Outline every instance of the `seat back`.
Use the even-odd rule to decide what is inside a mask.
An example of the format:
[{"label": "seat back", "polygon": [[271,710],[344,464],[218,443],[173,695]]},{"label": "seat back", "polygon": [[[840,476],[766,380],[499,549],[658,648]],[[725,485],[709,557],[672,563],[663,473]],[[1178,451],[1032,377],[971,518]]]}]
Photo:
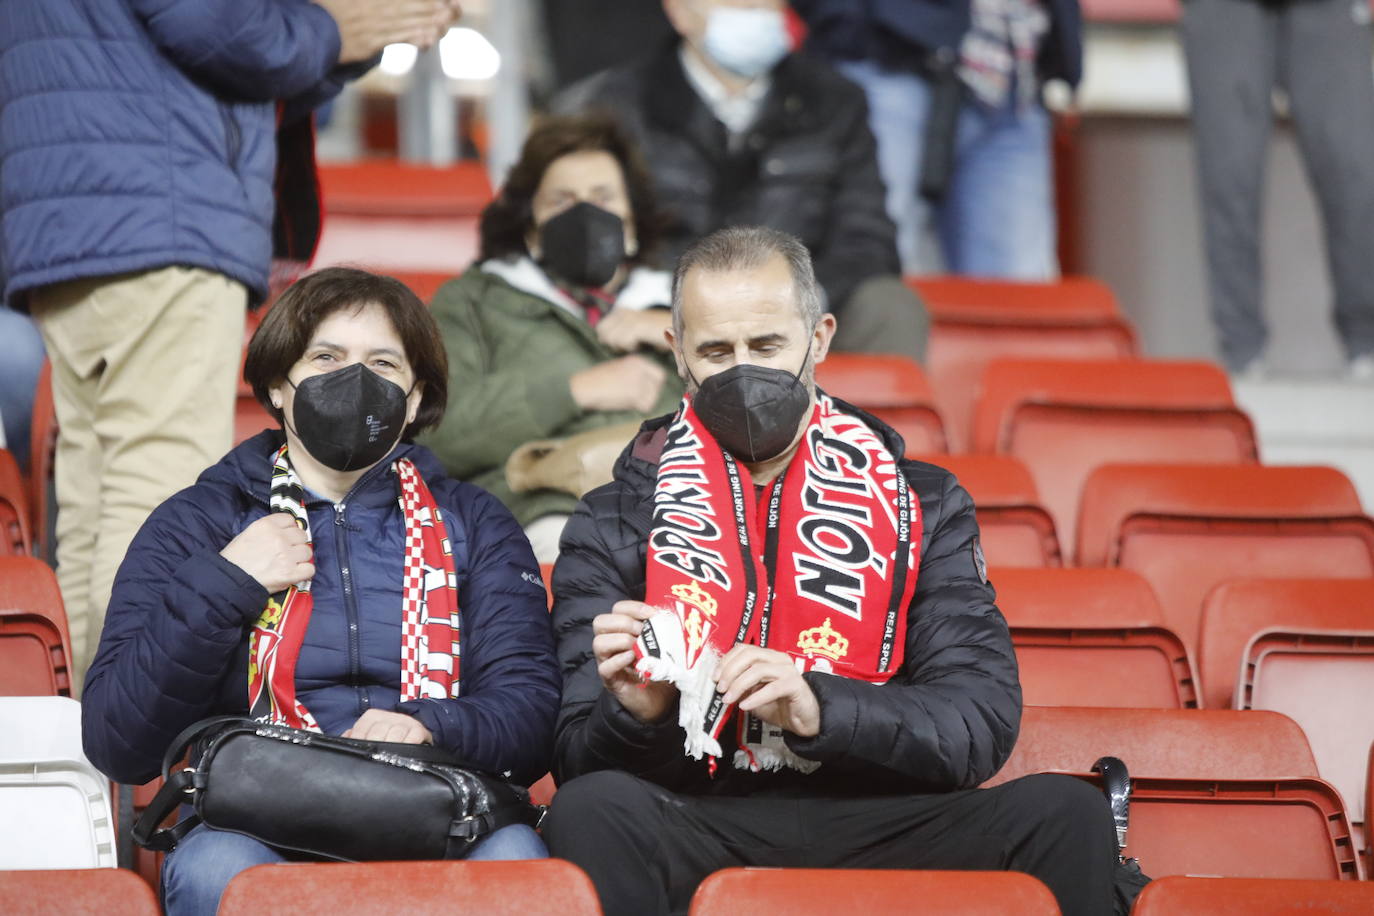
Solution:
[{"label": "seat back", "polygon": [[1293,630],[1308,625],[1324,630],[1357,631],[1374,627],[1374,579],[1245,579],[1226,581],[1213,588],[1204,598],[1197,659],[1204,704],[1209,708],[1232,708],[1237,682],[1243,676],[1242,665],[1246,646],[1257,633],[1272,628]]},{"label": "seat back", "polygon": [[89,868],[85,869],[49,869],[0,871],[0,911],[10,916],[50,916],[56,912],[70,916],[159,916],[161,911],[152,888],[130,871],[117,868]]},{"label": "seat back", "polygon": [[1374,522],[1362,515],[1358,496],[1347,477],[1332,468],[1197,465],[1115,465],[1096,469],[1085,484],[1078,540],[1079,566],[1117,566],[1137,570],[1151,583],[1164,611],[1166,624],[1194,648],[1198,642],[1203,598],[1215,585],[1226,580],[1253,576],[1257,569],[1272,577],[1355,578],[1374,576]]},{"label": "seat back", "polygon": [[28,555],[33,551],[29,531],[29,518],[28,501],[16,459],[6,448],[0,448],[0,555]]},{"label": "seat back", "polygon": [[874,916],[903,916],[916,910],[923,914],[1016,914],[1054,916],[1059,913],[1055,899],[1046,886],[1029,875],[1016,872],[969,872],[909,870],[728,868],[711,874],[698,886],[691,903],[689,916],[733,916],[740,913],[785,913],[789,916],[829,916],[837,912],[851,912]]},{"label": "seat back", "polygon": [[1358,914],[1374,912],[1374,883],[1312,880],[1167,876],[1151,882],[1135,901],[1131,916],[1292,916],[1299,913]]},{"label": "seat back", "polygon": [[1256,463],[1259,457],[1250,419],[1235,406],[1226,374],[1209,362],[1126,360],[996,360],[987,366],[974,418],[973,450],[1014,454],[1027,465],[1063,539],[1072,542],[1083,481],[1096,466],[1117,462]]},{"label": "seat back", "polygon": [[1133,776],[1214,780],[1283,777],[1318,777],[1318,769],[1302,729],[1285,715],[1269,711],[1132,709],[1027,706],[1024,710],[1018,740],[1006,764],[986,785],[996,785],[1024,775],[1042,772],[1087,772],[1098,758],[1107,754],[1124,760]]},{"label": "seat back", "polygon": [[1162,624],[1162,613],[1147,581],[1127,569],[997,569],[988,576],[997,589],[998,605],[1008,620],[1017,656],[1024,701],[1027,705],[1162,708],[1197,708],[1195,668],[1181,639]]},{"label": "seat back", "polygon": [[0,744],[0,822],[9,828],[0,832],[0,869],[113,867],[116,863],[115,836],[111,813],[109,781],[91,765],[82,752],[80,703],[68,697],[0,697],[0,733],[6,736]]},{"label": "seat back", "polygon": [[927,277],[909,281],[925,303],[932,319],[926,367],[945,419],[952,452],[968,449],[974,408],[984,367],[992,360],[1000,357],[1113,359],[1137,355],[1138,347],[1135,332],[1118,308],[1114,295],[1103,283],[1087,278],[1066,278],[1050,283],[1028,283],[949,277]]},{"label": "seat back", "polygon": [[27,556],[0,556],[0,696],[71,696],[70,669],[71,651],[68,624],[56,578],[51,568],[38,559]]},{"label": "seat back", "polygon": [[1000,567],[1023,567],[1058,566],[1062,564],[1060,545],[1052,518],[1040,503],[1035,484],[1024,464],[1011,455],[980,454],[936,455],[913,455],[918,460],[940,466],[953,473],[974,500],[982,547],[989,563]]},{"label": "seat back", "polygon": [[836,352],[828,354],[824,361],[816,365],[816,383],[828,393],[872,414],[892,427],[903,437],[907,454],[948,451],[943,422],[921,367],[911,359],[896,355]]},{"label": "seat back", "polygon": [[1354,821],[1364,817],[1368,749],[1374,740],[1374,717],[1371,713],[1371,699],[1374,695],[1374,615],[1357,629],[1327,629],[1319,619],[1268,628],[1255,634],[1246,646],[1241,679],[1237,687],[1238,708],[1275,710],[1291,717],[1304,729],[1322,777],[1339,789]]},{"label": "seat back", "polygon": [[1171,875],[1217,875],[1230,877],[1359,880],[1364,870],[1356,854],[1351,827],[1337,790],[1319,779],[1165,779],[1133,777],[1128,838],[1123,854],[1139,859],[1143,872],[1156,878]]},{"label": "seat back", "polygon": [[601,916],[597,894],[585,873],[567,861],[556,859],[505,861],[453,861],[338,863],[312,863],[287,866],[267,865],[251,867],[232,878],[221,897],[218,916],[257,916],[266,912],[280,916],[311,916],[324,912],[336,916],[361,916],[384,912],[437,912],[478,916]]},{"label": "seat back", "polygon": [[401,272],[391,271],[390,275],[401,281],[408,287],[424,302],[428,305],[432,302],[434,296],[442,285],[457,276],[450,272]]}]

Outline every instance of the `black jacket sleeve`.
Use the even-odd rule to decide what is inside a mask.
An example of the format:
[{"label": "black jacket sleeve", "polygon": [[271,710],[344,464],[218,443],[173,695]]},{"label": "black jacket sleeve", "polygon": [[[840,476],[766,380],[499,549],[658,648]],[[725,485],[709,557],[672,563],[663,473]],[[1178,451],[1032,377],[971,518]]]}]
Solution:
[{"label": "black jacket sleeve", "polygon": [[1020,725],[1021,695],[1016,661],[1006,621],[994,604],[995,592],[984,579],[975,556],[978,530],[971,498],[949,473],[925,466],[931,473],[908,474],[918,494],[925,488],[940,487],[938,502],[922,499],[925,528],[931,532],[920,561],[917,588],[908,616],[904,661],[896,676],[882,686],[813,671],[805,676],[821,703],[821,733],[811,740],[788,736],[789,746],[801,756],[856,773],[871,771],[886,784],[894,774],[916,791],[946,791],[976,787],[995,773],[1010,754]]},{"label": "black jacket sleeve", "polygon": [[579,505],[564,531],[554,575],[554,622],[563,677],[563,703],[556,728],[554,775],[559,784],[585,773],[605,769],[625,770],[670,788],[683,784],[693,761],[684,755],[684,735],[674,710],[660,723],[641,723],[603,688],[592,649],[592,619],[599,614],[608,613],[615,602],[626,599],[643,600],[643,568],[627,568],[620,560],[641,555],[632,526],[607,523],[634,509],[624,505],[616,483],[590,493]]}]

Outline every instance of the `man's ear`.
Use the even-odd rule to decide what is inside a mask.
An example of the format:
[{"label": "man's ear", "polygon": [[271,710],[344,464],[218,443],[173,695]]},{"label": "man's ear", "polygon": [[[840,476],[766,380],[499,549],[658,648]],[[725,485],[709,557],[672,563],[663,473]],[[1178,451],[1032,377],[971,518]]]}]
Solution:
[{"label": "man's ear", "polygon": [[835,316],[828,312],[823,314],[813,330],[813,363],[818,364],[824,361],[827,355],[836,330],[837,324]]},{"label": "man's ear", "polygon": [[679,377],[685,381],[687,380],[687,374],[685,365],[672,324],[664,329],[664,337],[669,351],[673,356]]}]

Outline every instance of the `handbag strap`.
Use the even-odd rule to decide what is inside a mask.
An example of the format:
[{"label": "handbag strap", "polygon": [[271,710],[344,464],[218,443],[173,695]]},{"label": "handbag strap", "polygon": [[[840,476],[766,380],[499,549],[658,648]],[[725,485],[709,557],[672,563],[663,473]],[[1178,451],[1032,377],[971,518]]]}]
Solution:
[{"label": "handbag strap", "polygon": [[1121,759],[1111,756],[1105,756],[1098,759],[1092,767],[1092,771],[1101,774],[1105,791],[1108,796],[1115,825],[1119,857],[1127,844],[1127,836],[1131,790],[1131,783],[1128,768]]},{"label": "handbag strap", "polygon": [[195,789],[195,771],[187,767],[170,776],[159,790],[132,828],[131,834],[134,842],[143,847],[159,852],[170,852],[184,836],[201,821],[198,815],[192,815],[169,828],[159,829],[159,824],[188,799]]},{"label": "handbag strap", "polygon": [[446,858],[451,859],[463,857],[477,841],[507,826],[521,823],[537,829],[547,811],[547,807],[517,802],[480,814],[455,819],[450,826]]}]

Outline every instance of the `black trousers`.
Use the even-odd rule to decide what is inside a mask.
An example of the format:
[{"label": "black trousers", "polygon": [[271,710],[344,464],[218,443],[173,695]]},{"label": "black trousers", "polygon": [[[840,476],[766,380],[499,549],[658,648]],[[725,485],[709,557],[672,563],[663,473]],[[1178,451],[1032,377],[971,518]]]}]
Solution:
[{"label": "black trousers", "polygon": [[1053,892],[1065,916],[1100,916],[1111,913],[1115,836],[1109,808],[1102,791],[1070,776],[1032,775],[989,789],[904,797],[779,799],[683,796],[619,771],[601,771],[580,777],[559,788],[542,833],[553,855],[571,861],[588,873],[597,889],[606,915],[686,914],[697,885],[716,869],[745,866],[1024,871],[1040,880]]}]

